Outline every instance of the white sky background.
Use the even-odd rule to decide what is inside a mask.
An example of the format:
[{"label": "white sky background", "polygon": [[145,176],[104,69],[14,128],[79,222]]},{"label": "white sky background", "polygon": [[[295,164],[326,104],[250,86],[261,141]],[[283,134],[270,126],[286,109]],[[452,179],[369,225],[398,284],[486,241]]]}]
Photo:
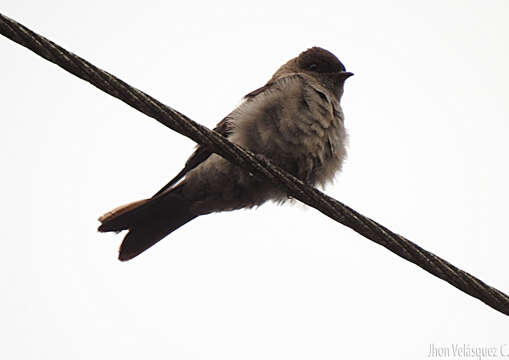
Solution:
[{"label": "white sky background", "polygon": [[[509,355],[508,318],[359,235],[302,205],[265,205],[257,210],[208,215],[191,222],[130,263],[115,260],[122,235],[96,233],[97,217],[117,205],[151,195],[181,168],[195,144],[7,39],[0,36],[0,131],[2,250],[0,265],[0,357],[6,359],[256,359],[427,358],[429,345],[505,346]],[[335,184],[326,188],[327,193],[501,290],[509,293],[508,185],[509,119],[509,1],[372,1],[283,3],[269,2],[159,2],[43,1],[3,0],[0,11],[210,128],[237,105],[243,95],[264,84],[279,66],[310,46],[319,45],[335,53],[355,76],[347,80],[343,102],[350,139],[349,158]]]}]

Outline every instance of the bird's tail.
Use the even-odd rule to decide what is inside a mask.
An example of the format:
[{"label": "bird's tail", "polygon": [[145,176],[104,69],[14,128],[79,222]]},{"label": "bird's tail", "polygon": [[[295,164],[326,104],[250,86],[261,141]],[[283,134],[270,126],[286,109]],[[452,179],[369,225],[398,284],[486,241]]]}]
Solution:
[{"label": "bird's tail", "polygon": [[129,230],[120,247],[119,254],[119,260],[126,261],[135,257],[152,246],[175,230],[198,216],[190,211],[191,202],[183,197],[178,186],[177,188],[153,198],[133,202],[119,207],[107,213],[99,218],[101,224],[98,230],[102,232],[118,232],[124,230]]}]

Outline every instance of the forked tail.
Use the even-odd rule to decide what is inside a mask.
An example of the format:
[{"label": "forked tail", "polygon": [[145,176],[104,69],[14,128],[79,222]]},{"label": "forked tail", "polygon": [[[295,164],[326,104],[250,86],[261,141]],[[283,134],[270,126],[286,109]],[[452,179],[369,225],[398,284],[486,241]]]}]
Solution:
[{"label": "forked tail", "polygon": [[118,232],[124,230],[129,230],[120,247],[119,254],[119,260],[126,261],[135,257],[152,246],[175,230],[198,216],[194,214],[190,211],[191,202],[183,197],[178,187],[168,192],[153,198],[133,202],[117,208],[98,218],[102,225],[97,229],[101,232]]}]

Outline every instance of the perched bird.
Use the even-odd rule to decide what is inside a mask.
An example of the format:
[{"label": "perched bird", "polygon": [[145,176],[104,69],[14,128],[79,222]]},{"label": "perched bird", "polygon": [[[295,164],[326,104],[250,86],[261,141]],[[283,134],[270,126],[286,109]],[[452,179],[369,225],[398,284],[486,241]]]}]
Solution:
[{"label": "perched bird", "polygon": [[[335,174],[341,167],[346,154],[346,137],[343,114],[340,104],[345,80],[353,74],[346,71],[344,65],[330,52],[317,46],[303,52],[280,67],[264,86],[246,95],[243,102],[219,123],[214,130],[240,146],[262,157],[269,159],[275,164],[312,186],[323,185],[332,180]],[[141,200],[116,208],[99,218],[101,232],[116,232],[128,230],[119,250],[119,259],[125,261],[135,257],[183,225],[199,216],[211,213],[258,206],[269,200],[284,202],[288,197],[282,190],[248,172],[213,153],[203,145],[199,145],[186,163],[182,171],[150,199]]]}]

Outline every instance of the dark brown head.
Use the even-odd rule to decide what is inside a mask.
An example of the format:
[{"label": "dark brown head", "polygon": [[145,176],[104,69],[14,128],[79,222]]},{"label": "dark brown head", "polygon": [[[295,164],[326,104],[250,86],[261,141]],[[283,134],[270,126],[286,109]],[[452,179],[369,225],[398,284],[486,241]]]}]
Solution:
[{"label": "dark brown head", "polygon": [[296,59],[296,63],[299,68],[304,71],[314,72],[319,73],[326,73],[345,72],[346,70],[344,66],[335,55],[328,51],[322,48],[318,47],[313,47],[301,53]]},{"label": "dark brown head", "polygon": [[280,68],[273,76],[271,82],[282,76],[293,73],[303,73],[315,78],[335,95],[340,98],[342,94],[344,81],[354,74],[346,71],[345,67],[335,55],[325,49],[318,47],[313,47],[301,53],[298,57],[292,59]]}]

